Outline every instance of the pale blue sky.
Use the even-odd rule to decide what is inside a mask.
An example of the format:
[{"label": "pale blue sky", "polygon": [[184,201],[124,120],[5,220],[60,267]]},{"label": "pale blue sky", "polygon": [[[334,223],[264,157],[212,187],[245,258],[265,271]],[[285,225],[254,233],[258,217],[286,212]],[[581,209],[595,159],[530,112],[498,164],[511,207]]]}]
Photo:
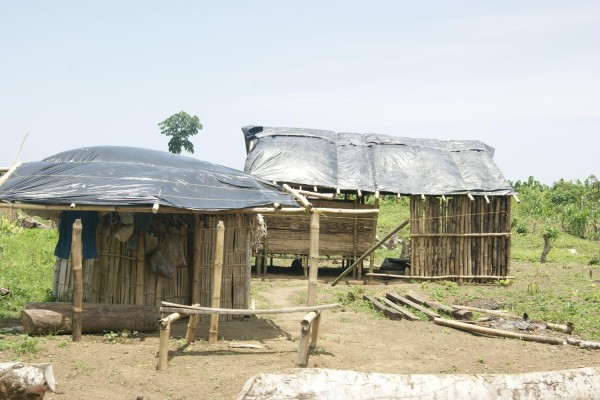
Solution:
[{"label": "pale blue sky", "polygon": [[243,170],[245,149],[240,128],[245,125],[289,126],[443,139],[479,139],[496,148],[495,160],[508,180],[526,179],[530,174],[548,185],[561,178],[582,180],[591,174],[600,175],[600,2],[566,1],[192,1],[0,1],[0,166],[10,166],[26,131],[30,134],[18,159],[31,162],[70,148],[100,145],[127,145],[166,150],[168,139],[160,134],[157,123],[182,110],[199,116],[205,128],[193,140],[197,158]]}]

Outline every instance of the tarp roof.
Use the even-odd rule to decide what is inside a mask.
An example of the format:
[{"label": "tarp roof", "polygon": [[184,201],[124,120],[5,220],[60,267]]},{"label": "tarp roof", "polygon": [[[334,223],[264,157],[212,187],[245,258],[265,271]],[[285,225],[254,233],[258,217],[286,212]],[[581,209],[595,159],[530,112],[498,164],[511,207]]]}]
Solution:
[{"label": "tarp roof", "polygon": [[83,148],[62,152],[38,162],[24,163],[16,169],[0,187],[0,201],[31,203],[53,205],[68,205],[72,203],[79,205],[128,206],[155,205],[194,210],[231,210],[270,205],[276,202],[284,206],[298,206],[292,197],[273,184],[237,170],[188,157],[160,151],[132,147],[105,146]]},{"label": "tarp roof", "polygon": [[354,191],[407,194],[446,195],[471,193],[475,195],[509,195],[515,192],[493,161],[494,149],[481,141],[467,140],[444,141],[429,139],[419,139],[372,134],[347,133],[313,129],[252,126],[242,128],[246,141],[247,157],[244,171],[267,180],[324,189],[339,189],[343,191]]}]

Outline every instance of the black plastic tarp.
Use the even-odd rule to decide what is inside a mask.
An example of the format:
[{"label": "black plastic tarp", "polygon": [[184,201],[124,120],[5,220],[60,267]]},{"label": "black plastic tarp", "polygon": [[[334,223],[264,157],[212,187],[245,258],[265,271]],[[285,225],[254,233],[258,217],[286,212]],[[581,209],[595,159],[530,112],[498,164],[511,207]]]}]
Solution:
[{"label": "black plastic tarp", "polygon": [[158,205],[191,210],[228,210],[264,206],[276,202],[285,206],[298,206],[294,199],[278,187],[241,171],[183,156],[160,151],[129,147],[103,146],[81,148],[60,153],[38,162],[25,163],[18,167],[0,187],[0,201],[58,205],[99,205],[122,206]]},{"label": "black plastic tarp", "polygon": [[355,191],[408,194],[442,195],[465,194],[511,195],[514,191],[493,161],[494,149],[481,141],[467,140],[444,141],[431,139],[421,139],[372,134],[344,133],[322,130],[294,128],[278,128],[259,126],[248,126],[241,129],[245,135],[247,154],[245,171],[251,174],[270,181],[345,191]]}]

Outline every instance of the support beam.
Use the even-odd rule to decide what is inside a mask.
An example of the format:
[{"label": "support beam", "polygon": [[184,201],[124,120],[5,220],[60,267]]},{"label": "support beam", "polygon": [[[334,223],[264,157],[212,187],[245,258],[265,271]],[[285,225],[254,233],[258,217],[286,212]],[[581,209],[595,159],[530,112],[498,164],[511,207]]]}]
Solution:
[{"label": "support beam", "polygon": [[350,266],[332,282],[331,286],[335,286],[338,282],[346,276],[361,262],[375,250],[380,247],[396,233],[407,225],[408,225],[410,221],[406,220],[389,233],[380,241],[373,246],[368,250]]},{"label": "support beam", "polygon": [[72,315],[72,342],[78,342],[81,340],[82,330],[82,316],[83,294],[82,260],[82,226],[81,219],[76,219],[73,224],[72,231],[71,261],[73,280],[73,291],[72,296],[73,300]]},{"label": "support beam", "polygon": [[[213,289],[211,306],[217,309],[220,305],[222,273],[223,264],[224,242],[224,225],[223,221],[219,221],[217,227],[217,234],[215,252],[215,262],[213,274]],[[217,342],[218,332],[219,314],[213,314],[211,317],[209,335],[209,344],[213,344]]]}]

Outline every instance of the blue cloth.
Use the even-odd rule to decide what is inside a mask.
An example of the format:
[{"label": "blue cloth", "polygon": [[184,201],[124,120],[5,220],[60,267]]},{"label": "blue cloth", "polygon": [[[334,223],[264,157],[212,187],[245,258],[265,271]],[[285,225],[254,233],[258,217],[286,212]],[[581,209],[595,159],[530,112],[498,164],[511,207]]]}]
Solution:
[{"label": "blue cloth", "polygon": [[91,211],[65,211],[61,213],[59,227],[59,238],[55,250],[54,255],[63,259],[70,259],[72,240],[72,226],[76,219],[81,219],[82,227],[82,259],[93,259],[98,258],[96,246],[96,234],[99,218],[97,212]]}]

